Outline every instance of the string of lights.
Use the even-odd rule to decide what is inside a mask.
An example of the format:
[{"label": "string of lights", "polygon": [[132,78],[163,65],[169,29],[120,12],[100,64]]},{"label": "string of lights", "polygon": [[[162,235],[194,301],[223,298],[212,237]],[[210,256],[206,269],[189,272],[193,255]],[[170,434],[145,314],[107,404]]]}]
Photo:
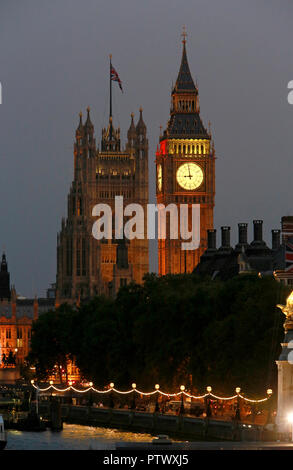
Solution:
[{"label": "string of lights", "polygon": [[59,393],[66,392],[72,390],[78,393],[86,393],[91,391],[100,394],[107,394],[113,392],[123,395],[127,395],[132,393],[136,393],[143,396],[151,396],[157,394],[168,397],[182,397],[183,395],[191,399],[196,399],[198,400],[207,398],[207,397],[216,399],[217,400],[223,400],[227,401],[239,398],[251,403],[259,403],[267,401],[273,393],[271,389],[267,389],[267,397],[260,399],[250,399],[240,394],[240,387],[235,387],[236,394],[232,396],[224,397],[219,396],[212,393],[212,387],[208,386],[207,389],[207,393],[197,396],[189,393],[185,391],[185,386],[183,385],[180,386],[180,391],[176,393],[167,393],[160,390],[158,384],[155,385],[155,390],[151,392],[144,392],[137,389],[135,383],[132,384],[132,389],[125,391],[118,390],[114,387],[114,383],[111,383],[109,388],[105,390],[97,390],[90,381],[89,385],[91,386],[81,390],[74,387],[70,381],[69,386],[65,388],[57,388],[51,380],[49,387],[41,388],[36,385],[34,380],[30,380],[32,385],[38,392],[46,392],[52,389]]}]

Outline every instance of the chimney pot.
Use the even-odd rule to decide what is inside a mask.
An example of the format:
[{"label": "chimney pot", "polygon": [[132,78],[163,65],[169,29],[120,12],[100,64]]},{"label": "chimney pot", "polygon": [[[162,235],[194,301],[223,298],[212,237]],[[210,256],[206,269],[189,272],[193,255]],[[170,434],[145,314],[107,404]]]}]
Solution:
[{"label": "chimney pot", "polygon": [[230,227],[226,226],[222,226],[221,229],[221,239],[222,237],[221,244],[221,248],[230,248]]},{"label": "chimney pot", "polygon": [[280,240],[281,230],[275,229],[274,229],[270,232],[272,232],[272,250],[278,250],[280,246]]},{"label": "chimney pot", "polygon": [[238,223],[238,243],[241,245],[247,245],[247,230],[248,224],[246,223]]},{"label": "chimney pot", "polygon": [[216,248],[216,229],[209,229],[207,230],[208,240],[208,249],[213,250],[217,249]]},{"label": "chimney pot", "polygon": [[253,220],[254,230],[254,241],[263,241],[263,237],[262,232],[263,221],[261,220]]}]

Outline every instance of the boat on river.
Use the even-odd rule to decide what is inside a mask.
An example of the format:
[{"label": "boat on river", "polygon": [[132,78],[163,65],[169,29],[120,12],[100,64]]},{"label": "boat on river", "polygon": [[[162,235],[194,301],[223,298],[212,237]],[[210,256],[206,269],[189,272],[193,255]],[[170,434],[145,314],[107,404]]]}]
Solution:
[{"label": "boat on river", "polygon": [[7,441],[7,435],[4,428],[4,421],[2,415],[0,415],[0,450],[2,450],[6,447]]}]

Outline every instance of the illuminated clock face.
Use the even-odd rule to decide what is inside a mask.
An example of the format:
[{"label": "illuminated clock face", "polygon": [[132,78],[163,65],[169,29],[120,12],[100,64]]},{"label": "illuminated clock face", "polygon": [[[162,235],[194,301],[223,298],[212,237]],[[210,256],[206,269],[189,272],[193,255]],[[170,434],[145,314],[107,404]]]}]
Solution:
[{"label": "illuminated clock face", "polygon": [[158,190],[161,191],[162,189],[162,166],[159,164],[157,167],[157,182]]},{"label": "illuminated clock face", "polygon": [[197,164],[193,163],[184,163],[177,169],[176,178],[179,185],[184,189],[189,190],[193,190],[198,188],[202,184],[204,175],[202,169]]}]

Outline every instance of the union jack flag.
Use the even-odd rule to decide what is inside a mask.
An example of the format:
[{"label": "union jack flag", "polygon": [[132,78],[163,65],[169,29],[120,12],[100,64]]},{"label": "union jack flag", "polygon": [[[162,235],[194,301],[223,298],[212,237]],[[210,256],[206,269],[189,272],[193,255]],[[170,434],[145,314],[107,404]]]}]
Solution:
[{"label": "union jack flag", "polygon": [[120,88],[123,93],[122,84],[122,83],[117,72],[113,66],[112,65],[111,63],[110,68],[110,77],[112,81],[114,81],[118,82]]},{"label": "union jack flag", "polygon": [[293,272],[293,240],[291,237],[290,239],[286,241],[285,250],[285,264],[286,266],[285,271],[288,272]]}]

